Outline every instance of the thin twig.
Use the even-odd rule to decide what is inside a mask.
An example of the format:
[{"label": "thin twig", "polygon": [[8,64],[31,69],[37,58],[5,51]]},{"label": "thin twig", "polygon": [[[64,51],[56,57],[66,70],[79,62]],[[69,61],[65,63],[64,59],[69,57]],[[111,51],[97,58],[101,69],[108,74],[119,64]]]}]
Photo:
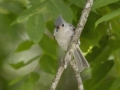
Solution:
[{"label": "thin twig", "polygon": [[[57,73],[52,83],[50,90],[55,90],[58,83],[62,74],[64,70],[67,66],[65,66],[69,64],[65,64],[69,62],[65,62],[71,60],[72,53],[71,55],[71,53],[67,53],[64,59],[62,61],[61,59],[61,64],[58,69]],[[67,59],[68,59],[68,60],[67,61]]]},{"label": "thin twig", "polygon": [[[92,3],[93,5],[93,0],[87,0],[86,4],[82,12],[82,14],[78,24],[74,35],[72,39],[70,44],[69,44],[67,52],[64,58],[61,62],[62,62],[58,69],[57,73],[52,83],[50,90],[55,90],[57,86],[58,82],[59,81],[62,74],[64,70],[67,66],[69,62],[69,60],[70,62],[73,56],[72,53],[74,48],[76,45],[78,41],[82,31],[87,20],[87,18],[91,9]],[[79,85],[79,87],[80,85],[79,90],[84,90],[82,89],[81,89],[82,83],[82,79],[81,81],[80,75],[78,77],[78,73],[75,73],[77,71],[74,71],[74,72],[78,82],[80,82]],[[72,66],[72,64],[70,65],[73,67],[73,70],[75,70],[74,67],[74,65]],[[78,80],[79,78],[80,80]]]},{"label": "thin twig", "polygon": [[72,61],[71,59],[70,64],[74,72],[76,80],[77,80],[78,86],[78,90],[84,90],[83,83],[82,85],[82,80],[80,76],[80,74],[78,70],[78,68],[75,63],[73,59]]}]

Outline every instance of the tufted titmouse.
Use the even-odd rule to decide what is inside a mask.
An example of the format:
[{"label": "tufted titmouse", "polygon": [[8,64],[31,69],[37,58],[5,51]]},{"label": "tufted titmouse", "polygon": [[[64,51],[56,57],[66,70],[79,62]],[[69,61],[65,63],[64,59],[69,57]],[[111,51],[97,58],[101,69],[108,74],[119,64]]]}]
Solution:
[{"label": "tufted titmouse", "polygon": [[[54,32],[54,36],[57,41],[57,42],[61,48],[65,51],[66,51],[73,35],[74,35],[75,29],[73,25],[66,22],[62,17],[62,15],[60,15],[57,20],[56,20],[54,24],[55,26]],[[74,58],[76,61],[76,63],[80,72],[83,70],[85,69],[83,68],[89,68],[90,67],[89,64],[83,55],[79,47],[80,42],[78,40],[78,45],[75,47],[73,52]]]}]

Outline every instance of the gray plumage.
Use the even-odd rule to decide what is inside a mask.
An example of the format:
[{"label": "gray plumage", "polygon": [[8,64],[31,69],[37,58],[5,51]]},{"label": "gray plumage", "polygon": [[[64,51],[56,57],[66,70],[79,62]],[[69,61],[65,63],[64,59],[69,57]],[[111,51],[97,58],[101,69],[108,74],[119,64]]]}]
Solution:
[{"label": "gray plumage", "polygon": [[[54,25],[55,25],[54,36],[58,43],[61,48],[65,51],[66,51],[73,35],[74,35],[75,29],[73,25],[66,22],[62,17],[62,16],[61,14],[55,22]],[[89,64],[83,55],[82,52],[79,47],[79,42],[78,44],[74,49],[74,53],[73,51],[74,58],[76,61],[76,63],[80,72],[84,70],[84,68],[89,68],[90,67]]]}]

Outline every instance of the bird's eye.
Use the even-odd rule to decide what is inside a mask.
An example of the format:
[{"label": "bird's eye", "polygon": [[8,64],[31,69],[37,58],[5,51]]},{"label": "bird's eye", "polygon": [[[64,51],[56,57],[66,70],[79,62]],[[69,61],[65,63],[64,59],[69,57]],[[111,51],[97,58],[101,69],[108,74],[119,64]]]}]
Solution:
[{"label": "bird's eye", "polygon": [[64,27],[64,24],[62,24],[62,27]]}]

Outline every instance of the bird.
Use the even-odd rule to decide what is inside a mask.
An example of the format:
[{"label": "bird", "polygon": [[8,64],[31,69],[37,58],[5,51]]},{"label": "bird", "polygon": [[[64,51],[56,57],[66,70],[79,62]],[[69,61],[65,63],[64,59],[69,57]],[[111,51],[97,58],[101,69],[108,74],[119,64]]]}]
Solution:
[{"label": "bird", "polygon": [[[59,15],[59,17],[57,19],[54,23],[55,29],[54,30],[54,34],[53,32],[54,37],[58,44],[62,49],[63,51],[67,51],[68,46],[70,43],[73,36],[75,32],[75,28],[72,24],[68,23],[63,19],[62,15]],[[76,64],[80,73],[81,72],[85,69],[83,68],[88,68],[91,66],[89,64],[82,53],[82,52],[79,46],[80,45],[80,41],[78,41],[78,43],[75,47],[74,49],[73,47],[74,51],[73,49],[73,54]]]}]

